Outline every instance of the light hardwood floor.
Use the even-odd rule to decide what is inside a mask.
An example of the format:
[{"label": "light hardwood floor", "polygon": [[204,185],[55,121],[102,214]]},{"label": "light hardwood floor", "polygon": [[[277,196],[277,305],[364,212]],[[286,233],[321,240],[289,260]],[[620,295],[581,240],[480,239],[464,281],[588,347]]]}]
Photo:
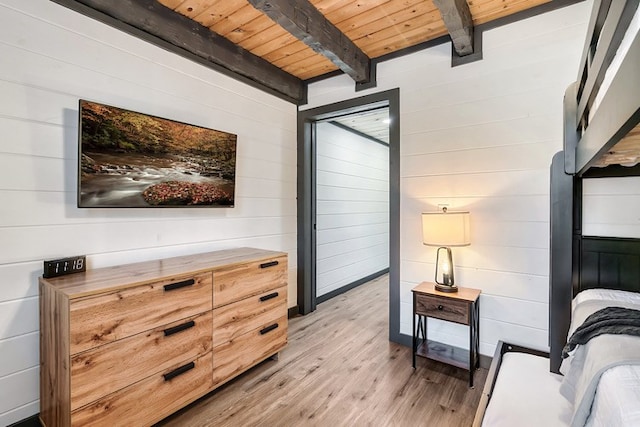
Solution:
[{"label": "light hardwood floor", "polygon": [[278,361],[268,360],[224,386],[163,421],[159,426],[330,426],[471,426],[487,372],[484,368],[475,373],[475,389],[468,388],[468,372],[419,357],[416,371],[411,367],[411,349],[388,341],[388,279],[386,275],[321,304],[312,314],[289,320],[289,345],[281,353]]}]

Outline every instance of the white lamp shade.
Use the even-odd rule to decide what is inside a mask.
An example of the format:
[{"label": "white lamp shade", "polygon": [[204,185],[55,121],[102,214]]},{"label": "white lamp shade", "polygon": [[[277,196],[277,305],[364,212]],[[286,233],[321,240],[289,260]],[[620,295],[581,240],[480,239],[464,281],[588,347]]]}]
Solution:
[{"label": "white lamp shade", "polygon": [[470,216],[469,212],[434,212],[432,213],[422,213],[423,244],[430,246],[441,246],[445,247],[470,245]]}]

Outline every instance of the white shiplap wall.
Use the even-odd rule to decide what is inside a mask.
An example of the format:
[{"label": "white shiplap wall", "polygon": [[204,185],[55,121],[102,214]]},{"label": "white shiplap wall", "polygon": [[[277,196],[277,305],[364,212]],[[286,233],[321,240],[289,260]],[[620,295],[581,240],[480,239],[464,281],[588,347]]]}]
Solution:
[{"label": "white shiplap wall", "polygon": [[[0,205],[0,425],[7,425],[39,412],[38,286],[44,259],[87,253],[88,269],[162,257],[241,246],[251,246],[289,252],[289,307],[296,304],[296,110],[295,106],[45,0],[0,0]],[[77,110],[79,97],[238,134],[236,207],[231,209],[76,209],[77,139]]]},{"label": "white shiplap wall", "polygon": [[389,148],[327,122],[316,125],[316,183],[317,264],[316,271],[316,295],[321,296],[389,267]]},{"label": "white shiplap wall", "polygon": [[[462,209],[471,211],[472,235],[470,247],[453,248],[457,283],[481,289],[480,349],[482,354],[492,355],[497,341],[503,339],[539,348],[547,348],[548,316],[549,167],[553,154],[562,148],[562,102],[565,89],[576,77],[591,7],[590,2],[584,2],[485,32],[483,36],[483,60],[454,68],[450,66],[451,45],[446,44],[380,64],[377,72],[378,87],[363,94],[400,87],[401,216],[400,271],[401,288],[400,333],[411,335],[411,289],[422,280],[433,280],[435,250],[421,245],[420,212],[436,209],[438,204],[448,204],[451,209]],[[354,92],[354,83],[347,77],[342,76],[312,84],[309,95],[309,109],[362,95]],[[466,327],[433,322],[430,326],[430,337],[462,347],[469,347]]]},{"label": "white shiplap wall", "polygon": [[626,177],[622,178],[588,179],[583,180],[583,234],[590,236],[603,236],[640,238],[640,177]]}]

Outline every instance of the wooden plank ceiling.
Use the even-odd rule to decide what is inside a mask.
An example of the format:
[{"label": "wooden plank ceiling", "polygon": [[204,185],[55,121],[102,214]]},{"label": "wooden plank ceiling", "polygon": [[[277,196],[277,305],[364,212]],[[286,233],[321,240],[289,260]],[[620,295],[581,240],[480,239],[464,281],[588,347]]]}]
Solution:
[{"label": "wooden plank ceiling", "polygon": [[[199,23],[219,35],[301,80],[308,80],[338,70],[338,66],[324,55],[317,52],[256,8],[247,0],[157,0],[163,5]],[[310,0],[311,4],[330,22],[370,58],[377,58],[446,35],[448,30],[433,0]],[[467,0],[473,25],[483,24],[546,3],[551,0]]]},{"label": "wooden plank ceiling", "polygon": [[117,0],[51,0],[210,67],[232,76],[297,104],[306,103],[306,86],[309,80],[344,72],[363,88],[375,86],[375,69],[377,62],[424,47],[426,42],[434,44],[452,41],[457,64],[481,58],[481,50],[473,45],[481,40],[473,35],[480,34],[488,26],[497,25],[523,17],[517,13],[527,11],[524,15],[537,13],[583,0],[439,0]]}]

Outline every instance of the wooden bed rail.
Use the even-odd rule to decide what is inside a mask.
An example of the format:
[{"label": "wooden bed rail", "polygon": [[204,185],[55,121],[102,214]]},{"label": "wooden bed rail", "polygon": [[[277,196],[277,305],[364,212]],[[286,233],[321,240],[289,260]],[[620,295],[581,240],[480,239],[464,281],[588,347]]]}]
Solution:
[{"label": "wooden bed rail", "polygon": [[481,427],[484,416],[495,385],[502,362],[503,354],[510,352],[514,352],[525,353],[547,358],[549,357],[549,353],[514,344],[507,343],[501,340],[497,344],[492,361],[478,406],[473,422],[472,427]]}]

